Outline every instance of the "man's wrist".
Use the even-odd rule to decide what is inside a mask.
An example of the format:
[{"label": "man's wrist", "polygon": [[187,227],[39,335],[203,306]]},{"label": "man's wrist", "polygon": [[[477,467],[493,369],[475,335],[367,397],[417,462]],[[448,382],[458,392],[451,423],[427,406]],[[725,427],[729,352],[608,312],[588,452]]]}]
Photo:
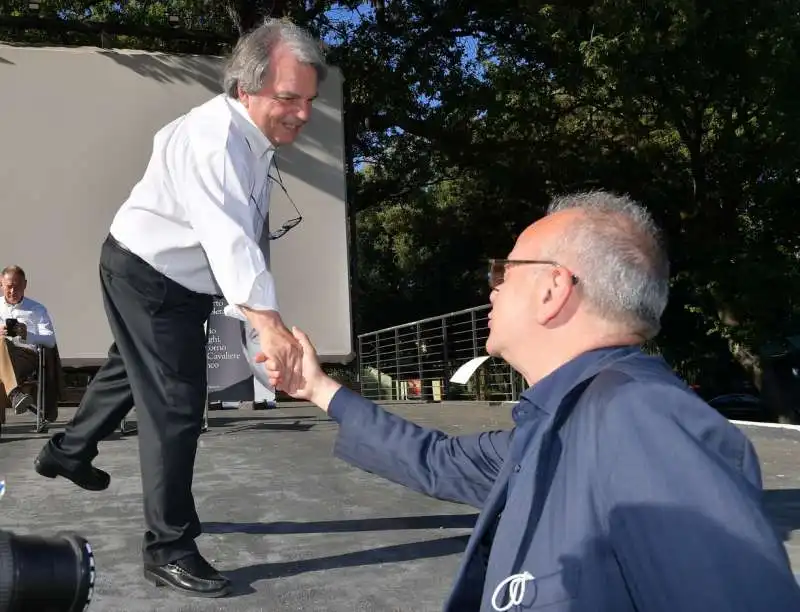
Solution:
[{"label": "man's wrist", "polygon": [[259,334],[265,331],[269,332],[278,329],[282,330],[286,328],[279,313],[274,310],[254,310],[242,305],[238,306],[247,318],[250,324]]},{"label": "man's wrist", "polygon": [[314,388],[309,400],[327,413],[331,402],[331,401],[342,385],[325,374],[314,384]]}]

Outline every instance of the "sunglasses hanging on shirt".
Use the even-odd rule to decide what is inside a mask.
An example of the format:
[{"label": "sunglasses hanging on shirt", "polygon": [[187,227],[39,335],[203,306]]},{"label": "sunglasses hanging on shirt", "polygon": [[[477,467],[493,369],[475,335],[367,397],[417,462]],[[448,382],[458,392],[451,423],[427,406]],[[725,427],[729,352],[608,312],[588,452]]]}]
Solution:
[{"label": "sunglasses hanging on shirt", "polygon": [[[288,192],[283,183],[281,174],[277,162],[277,158],[273,156],[271,165],[274,165],[278,178],[273,177],[268,169],[267,179],[278,185],[294,208],[297,214],[297,216],[283,223],[279,229],[269,232],[268,236],[270,240],[276,240],[282,237],[301,222],[303,218],[296,204]],[[255,199],[251,193],[250,199],[264,222],[266,222]]]},{"label": "sunglasses hanging on shirt", "polygon": [[279,168],[278,169],[277,160],[273,158],[275,169],[278,175],[278,179],[273,178],[269,173],[267,177],[277,183],[286,196],[289,201],[295,209],[297,216],[283,223],[279,229],[269,233],[269,240],[276,240],[298,225],[303,220],[302,215],[294,201],[289,194],[283,183]]}]

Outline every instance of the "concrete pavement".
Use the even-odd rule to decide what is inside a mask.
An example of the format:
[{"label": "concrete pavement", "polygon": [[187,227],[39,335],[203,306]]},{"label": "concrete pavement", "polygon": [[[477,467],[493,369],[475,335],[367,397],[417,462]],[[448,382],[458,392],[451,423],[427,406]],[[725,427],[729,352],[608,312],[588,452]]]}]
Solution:
[{"label": "concrete pavement", "polygon": [[[267,411],[212,411],[211,431],[201,436],[194,490],[205,533],[198,541],[203,553],[238,584],[234,597],[222,600],[191,599],[146,584],[141,577],[140,545],[143,528],[136,436],[121,438],[116,435],[102,444],[96,464],[113,475],[108,492],[85,493],[63,479],[45,480],[34,473],[31,462],[48,436],[31,433],[30,418],[10,416],[0,443],[0,477],[7,481],[7,493],[0,503],[0,528],[20,533],[52,534],[63,530],[79,532],[91,542],[97,555],[98,577],[97,593],[90,610],[122,612],[159,611],[264,611],[291,610],[431,612],[441,610],[476,514],[473,508],[433,500],[352,468],[330,455],[336,426],[314,407],[298,405]],[[765,475],[767,507],[786,544],[796,571],[800,570],[800,432],[744,426],[759,450]],[[389,406],[418,423],[460,434],[509,425],[509,407],[468,403]],[[61,421],[70,418],[73,409],[62,409]]]}]

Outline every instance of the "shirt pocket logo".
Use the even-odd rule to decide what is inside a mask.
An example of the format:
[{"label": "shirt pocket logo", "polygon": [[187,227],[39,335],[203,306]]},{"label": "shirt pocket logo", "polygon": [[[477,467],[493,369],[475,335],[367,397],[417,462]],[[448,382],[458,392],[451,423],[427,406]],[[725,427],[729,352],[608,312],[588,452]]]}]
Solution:
[{"label": "shirt pocket logo", "polygon": [[[529,581],[534,581],[535,579],[533,575],[526,571],[521,573],[511,575],[499,583],[493,592],[491,602],[493,610],[497,612],[505,612],[521,604],[525,597],[526,587]],[[506,595],[507,603],[501,604],[504,593]]]},{"label": "shirt pocket logo", "polygon": [[527,571],[511,575],[499,583],[492,594],[491,609],[496,612],[548,609],[554,611],[561,608],[548,608],[556,604],[568,602],[576,598],[578,593],[580,571],[578,567],[570,567],[568,571],[561,569],[551,572],[542,572],[535,576]]}]

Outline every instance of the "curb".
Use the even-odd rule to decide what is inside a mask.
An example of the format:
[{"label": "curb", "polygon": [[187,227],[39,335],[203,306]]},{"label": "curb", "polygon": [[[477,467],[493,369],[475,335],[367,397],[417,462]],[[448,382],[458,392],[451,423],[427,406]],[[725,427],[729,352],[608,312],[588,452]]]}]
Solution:
[{"label": "curb", "polygon": [[737,425],[742,425],[758,427],[762,427],[780,429],[790,430],[795,431],[800,431],[800,425],[776,423],[759,422],[755,421],[749,421],[731,420],[730,422]]}]

